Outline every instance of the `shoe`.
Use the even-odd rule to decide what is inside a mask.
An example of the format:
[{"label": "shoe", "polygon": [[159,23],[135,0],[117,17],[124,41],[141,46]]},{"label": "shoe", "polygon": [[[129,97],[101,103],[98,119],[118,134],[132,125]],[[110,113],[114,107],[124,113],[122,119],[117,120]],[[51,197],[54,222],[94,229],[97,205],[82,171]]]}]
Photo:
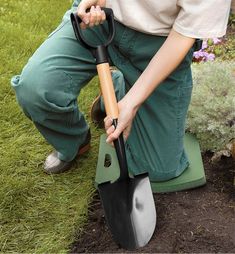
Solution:
[{"label": "shoe", "polygon": [[58,152],[57,151],[53,151],[46,159],[44,163],[44,171],[49,174],[55,174],[62,173],[68,170],[72,167],[73,161],[78,157],[89,150],[90,146],[91,134],[89,129],[85,140],[83,144],[80,147],[76,156],[74,160],[68,162],[60,160],[58,156]]},{"label": "shoe", "polygon": [[101,94],[97,96],[93,102],[91,107],[90,114],[91,119],[94,124],[95,124],[100,128],[104,128],[104,118],[106,117],[106,113],[101,110]]}]

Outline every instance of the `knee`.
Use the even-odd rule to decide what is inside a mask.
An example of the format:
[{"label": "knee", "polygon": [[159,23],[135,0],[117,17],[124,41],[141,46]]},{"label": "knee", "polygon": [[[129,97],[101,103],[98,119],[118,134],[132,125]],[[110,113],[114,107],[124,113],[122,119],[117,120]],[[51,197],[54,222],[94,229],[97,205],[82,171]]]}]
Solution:
[{"label": "knee", "polygon": [[40,92],[39,86],[43,86],[43,79],[44,73],[43,75],[42,67],[38,64],[29,62],[24,68],[21,74],[12,78],[11,83],[16,93],[16,97],[19,104],[22,108],[24,112],[29,118],[33,119],[34,114],[35,116],[35,111],[37,111],[37,108],[42,101],[43,101],[42,96]]},{"label": "knee", "polygon": [[[42,63],[33,62],[29,62],[23,70],[21,75],[13,77],[11,82],[14,89],[16,93],[17,100],[19,104],[22,108],[24,112],[28,117],[34,121],[39,122],[43,121],[45,117],[45,113],[55,112],[64,106],[62,104],[69,103],[67,98],[65,98],[64,93],[57,85],[62,82],[60,75],[56,69],[49,69]],[[61,105],[58,104],[61,102]],[[63,101],[66,100],[66,102]]]}]

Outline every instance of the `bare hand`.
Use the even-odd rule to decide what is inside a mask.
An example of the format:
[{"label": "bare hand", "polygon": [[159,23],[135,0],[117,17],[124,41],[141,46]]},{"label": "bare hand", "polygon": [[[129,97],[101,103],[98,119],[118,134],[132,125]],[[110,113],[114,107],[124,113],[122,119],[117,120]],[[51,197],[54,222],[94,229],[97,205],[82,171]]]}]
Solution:
[{"label": "bare hand", "polygon": [[118,138],[121,133],[123,132],[124,141],[125,140],[127,140],[131,130],[133,120],[136,114],[137,110],[136,108],[135,108],[124,100],[125,96],[118,104],[119,111],[118,124],[116,130],[115,127],[111,124],[113,123],[113,119],[109,116],[107,116],[104,120],[105,128],[107,136],[107,138],[106,142],[111,144],[114,140]]},{"label": "bare hand", "polygon": [[[93,26],[102,24],[106,18],[105,14],[103,10],[100,8],[105,6],[105,0],[83,0],[79,5],[77,11],[78,16],[80,17],[82,21],[81,26],[82,29],[86,29],[88,27],[93,27]],[[85,11],[88,9],[90,8],[90,11],[88,12]]]}]

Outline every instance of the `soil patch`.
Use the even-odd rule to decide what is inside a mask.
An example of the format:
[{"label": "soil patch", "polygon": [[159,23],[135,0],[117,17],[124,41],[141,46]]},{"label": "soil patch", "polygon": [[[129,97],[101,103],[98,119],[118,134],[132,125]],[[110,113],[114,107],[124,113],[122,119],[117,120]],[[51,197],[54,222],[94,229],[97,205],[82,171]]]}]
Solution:
[{"label": "soil patch", "polygon": [[[135,253],[139,252],[152,253],[193,253],[206,253],[210,252],[235,253],[235,201],[233,181],[235,170],[235,164],[232,159],[223,157],[221,161],[214,164],[210,163],[211,154],[204,154],[203,159],[207,180],[207,184],[203,187],[187,191],[164,194],[156,194],[154,195],[158,216],[156,230],[151,240],[147,246],[134,251]],[[104,215],[98,195],[96,195],[93,202],[90,207],[88,223],[79,239],[73,245],[71,249],[71,253],[82,253],[87,252],[92,253],[96,252],[107,253],[117,252],[124,253],[128,252],[115,244],[108,229],[104,219]]]}]

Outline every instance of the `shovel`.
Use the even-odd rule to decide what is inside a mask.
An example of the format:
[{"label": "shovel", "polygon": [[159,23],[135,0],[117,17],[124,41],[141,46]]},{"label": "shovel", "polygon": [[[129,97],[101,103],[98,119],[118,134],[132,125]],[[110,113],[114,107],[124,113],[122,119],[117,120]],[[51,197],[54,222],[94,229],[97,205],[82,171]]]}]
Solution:
[{"label": "shovel", "polygon": [[[154,201],[149,179],[148,173],[141,174],[134,177],[129,176],[124,142],[122,133],[114,142],[114,144],[120,168],[120,176],[114,183],[106,182],[98,185],[98,189],[105,215],[107,223],[115,241],[123,248],[132,250],[146,245],[152,237],[156,223],[156,213]],[[107,42],[101,45],[94,45],[86,40],[80,28],[81,19],[75,14],[71,13],[71,21],[77,39],[87,48],[91,51],[96,60],[97,71],[100,81],[101,92],[104,100],[106,114],[112,118],[114,127],[116,128],[118,123],[118,106],[115,94],[109,66],[107,48],[114,38],[115,33],[114,18],[112,10],[108,8],[102,8],[105,12],[109,30],[109,35],[107,39]]]}]

